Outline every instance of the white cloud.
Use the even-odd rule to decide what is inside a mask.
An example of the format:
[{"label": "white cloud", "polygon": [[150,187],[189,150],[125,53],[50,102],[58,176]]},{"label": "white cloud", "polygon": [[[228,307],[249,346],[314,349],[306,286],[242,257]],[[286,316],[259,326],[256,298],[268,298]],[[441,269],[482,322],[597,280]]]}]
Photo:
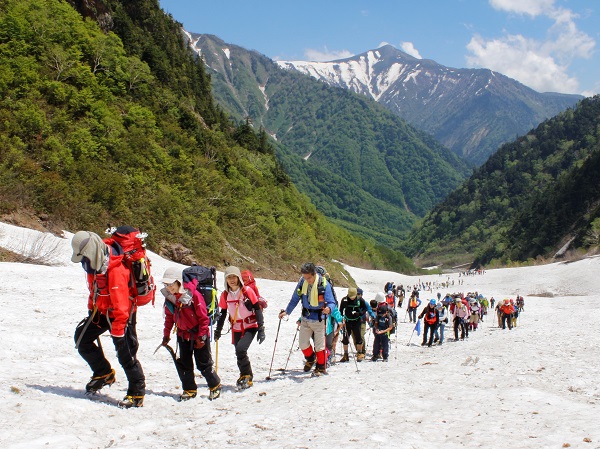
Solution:
[{"label": "white cloud", "polygon": [[548,32],[545,40],[530,39],[520,34],[506,35],[499,38],[487,39],[479,35],[473,36],[466,49],[471,53],[466,56],[468,66],[474,67],[485,67],[502,73],[516,79],[538,91],[552,91],[568,93],[577,93],[579,85],[577,78],[568,74],[571,61],[577,58],[591,58],[596,42],[592,37],[579,30],[575,22],[577,15],[570,10],[554,7],[554,0],[489,0],[492,7],[498,10],[527,15],[534,17],[542,15],[552,19],[554,23]]},{"label": "white cloud", "polygon": [[525,14],[534,17],[541,15],[548,15],[548,13],[554,9],[554,0],[490,0],[489,2],[492,7],[498,10],[520,14]]},{"label": "white cloud", "polygon": [[552,56],[546,54],[542,51],[540,42],[517,35],[512,35],[501,39],[487,40],[477,35],[472,38],[467,47],[471,54],[467,56],[467,65],[474,67],[485,67],[502,73],[521,82],[535,90],[543,92],[549,91],[573,93],[577,91],[578,85],[577,79],[568,75],[566,66],[558,64]]},{"label": "white cloud", "polygon": [[422,57],[419,52],[414,46],[415,45],[411,42],[401,42],[400,45],[401,49],[406,53],[416,58],[421,59],[422,59]]},{"label": "white cloud", "polygon": [[330,61],[348,58],[354,56],[354,54],[347,50],[330,51],[326,46],[322,51],[314,49],[305,49],[305,57],[310,61],[318,61],[316,62]]}]

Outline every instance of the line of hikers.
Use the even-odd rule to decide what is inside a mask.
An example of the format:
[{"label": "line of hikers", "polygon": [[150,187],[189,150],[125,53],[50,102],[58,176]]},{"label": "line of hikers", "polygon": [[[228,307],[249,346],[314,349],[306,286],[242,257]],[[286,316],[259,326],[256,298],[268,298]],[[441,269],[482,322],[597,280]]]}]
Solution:
[{"label": "line of hikers", "polygon": [[[162,276],[165,320],[161,346],[166,346],[171,353],[184,390],[178,400],[185,401],[197,396],[197,387],[194,374],[194,362],[208,384],[210,400],[218,399],[221,392],[221,381],[213,362],[210,343],[209,312],[216,322],[214,337],[218,358],[218,343],[228,317],[240,375],[236,383],[239,390],[253,386],[253,373],[247,350],[255,339],[261,344],[265,339],[263,308],[267,305],[260,296],[253,277],[244,279],[239,268],[231,266],[224,271],[224,289],[218,301],[219,314],[207,309],[207,303],[195,278],[184,280],[182,268],[169,267]],[[103,239],[93,232],[80,231],[72,238],[73,262],[80,262],[86,273],[89,290],[88,316],[78,324],[75,334],[76,348],[94,373],[86,386],[86,393],[93,394],[115,382],[115,371],[105,357],[99,338],[106,330],[111,333],[118,360],[124,370],[129,384],[126,396],[118,405],[125,408],[144,406],[145,376],[137,355],[136,313],[138,305],[144,305],[154,293],[142,301],[139,267],[124,262],[142,249],[119,244],[119,232],[113,233],[111,238]],[[330,278],[324,268],[309,262],[301,266],[301,276],[286,308],[279,313],[280,322],[301,303],[301,316],[297,323],[299,347],[305,358],[304,371],[320,376],[327,373],[327,367],[335,362],[335,349],[341,332],[344,353],[339,362],[348,362],[350,339],[355,343],[357,361],[364,360],[366,352],[365,332],[370,329],[374,336],[372,361],[389,358],[389,338],[396,330],[398,323],[397,308],[402,308],[402,300],[396,301],[398,291],[404,293],[402,288],[377,294],[374,300],[366,303],[361,289],[349,288],[345,297],[338,303]],[[490,304],[480,295],[448,295],[442,300],[431,299],[418,317],[424,319],[425,327],[422,345],[443,344],[445,326],[452,314],[456,341],[459,329],[463,340],[470,330],[475,330]],[[408,302],[407,313],[417,323],[418,291],[415,287]],[[507,299],[498,310],[504,315],[514,315],[515,309]],[[179,358],[169,345],[172,333],[176,333]],[[118,228],[123,234],[141,236],[136,228]],[[136,262],[144,264],[144,258],[138,258]],[[509,330],[514,324],[508,320]]]}]

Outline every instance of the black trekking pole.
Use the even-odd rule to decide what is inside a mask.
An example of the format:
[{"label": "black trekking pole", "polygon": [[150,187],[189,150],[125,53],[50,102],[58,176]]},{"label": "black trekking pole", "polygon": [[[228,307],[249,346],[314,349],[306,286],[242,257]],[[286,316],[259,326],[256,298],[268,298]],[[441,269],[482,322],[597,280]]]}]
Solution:
[{"label": "black trekking pole", "polygon": [[266,378],[266,380],[272,380],[271,375],[272,367],[275,353],[281,324],[282,319],[280,317],[276,335],[274,346],[271,363],[270,365],[269,374]]},{"label": "black trekking pole", "polygon": [[299,330],[299,326],[297,326],[297,327],[292,344],[290,348],[290,349],[287,360],[286,361],[285,367],[283,368],[278,369],[278,371],[285,372],[287,368],[293,349]]}]

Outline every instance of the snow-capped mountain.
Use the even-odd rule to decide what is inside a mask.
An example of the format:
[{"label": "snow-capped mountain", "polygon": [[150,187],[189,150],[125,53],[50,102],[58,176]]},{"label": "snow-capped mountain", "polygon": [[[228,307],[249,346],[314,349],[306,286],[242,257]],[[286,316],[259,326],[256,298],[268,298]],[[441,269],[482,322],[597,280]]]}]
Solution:
[{"label": "snow-capped mountain", "polygon": [[497,72],[485,69],[461,69],[445,67],[432,60],[415,58],[388,44],[378,48],[350,58],[328,62],[278,61],[280,67],[305,73],[330,85],[341,87],[371,97],[415,126],[430,133],[446,146],[473,163],[481,164],[503,143],[525,133],[545,119],[553,116],[580,100],[581,96],[552,93],[539,93]]}]

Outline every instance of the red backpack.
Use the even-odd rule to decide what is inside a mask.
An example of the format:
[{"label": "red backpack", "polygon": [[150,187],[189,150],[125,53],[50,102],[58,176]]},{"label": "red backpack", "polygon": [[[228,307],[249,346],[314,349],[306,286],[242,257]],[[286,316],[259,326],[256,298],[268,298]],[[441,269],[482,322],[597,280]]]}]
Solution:
[{"label": "red backpack", "polygon": [[151,302],[154,305],[156,287],[151,272],[151,263],[146,254],[144,239],[148,235],[131,226],[119,226],[121,227],[107,229],[107,233],[111,235],[112,239],[120,245],[124,252],[123,262],[129,269],[131,274],[130,283],[130,297],[136,306],[142,306]]},{"label": "red backpack", "polygon": [[241,273],[243,283],[245,288],[251,288],[255,293],[258,300],[259,306],[263,309],[267,308],[268,306],[267,300],[263,298],[260,294],[253,275],[250,270],[242,270]]}]

